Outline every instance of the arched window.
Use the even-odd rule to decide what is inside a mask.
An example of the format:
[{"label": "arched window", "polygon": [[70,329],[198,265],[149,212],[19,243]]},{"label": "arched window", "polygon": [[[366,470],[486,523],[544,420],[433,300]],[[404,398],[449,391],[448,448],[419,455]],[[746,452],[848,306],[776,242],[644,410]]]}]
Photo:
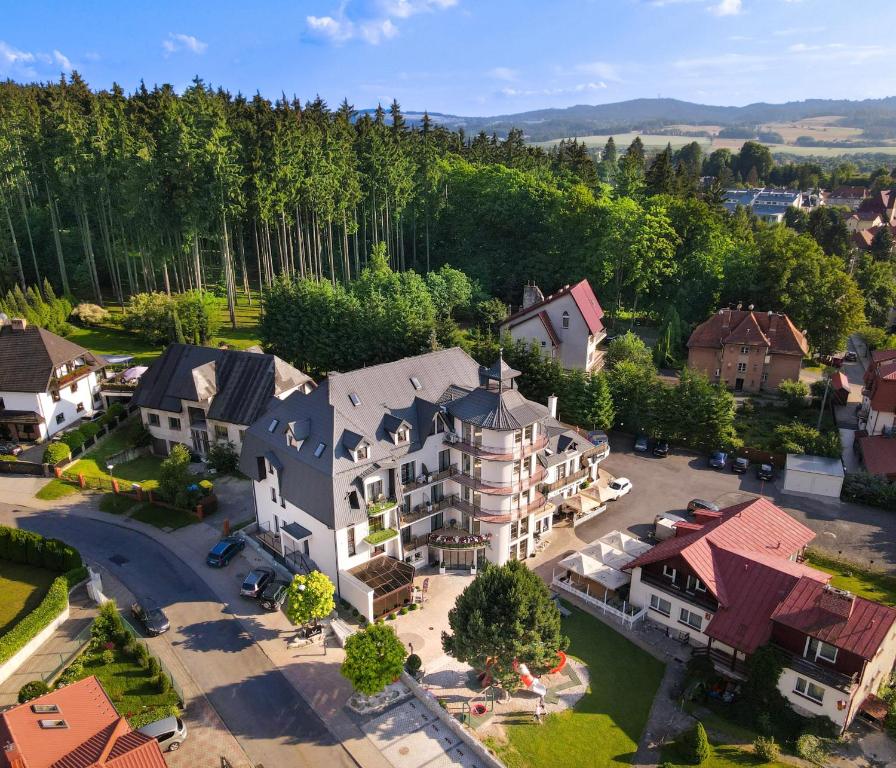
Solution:
[{"label": "arched window", "polygon": [[562,315],[562,328],[567,329],[569,328],[570,317],[568,311],[564,311]]}]

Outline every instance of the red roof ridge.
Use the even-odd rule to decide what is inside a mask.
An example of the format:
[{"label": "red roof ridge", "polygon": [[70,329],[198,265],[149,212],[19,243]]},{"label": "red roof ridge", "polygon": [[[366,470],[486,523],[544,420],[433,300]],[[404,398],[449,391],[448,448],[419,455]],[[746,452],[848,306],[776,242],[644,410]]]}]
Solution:
[{"label": "red roof ridge", "polygon": [[547,296],[542,300],[519,310],[506,318],[503,324],[508,325],[527,317],[533,312],[566,295],[571,295],[591,334],[596,334],[603,330],[601,319],[603,315],[603,311],[587,279],[583,279],[574,285],[567,284]]}]

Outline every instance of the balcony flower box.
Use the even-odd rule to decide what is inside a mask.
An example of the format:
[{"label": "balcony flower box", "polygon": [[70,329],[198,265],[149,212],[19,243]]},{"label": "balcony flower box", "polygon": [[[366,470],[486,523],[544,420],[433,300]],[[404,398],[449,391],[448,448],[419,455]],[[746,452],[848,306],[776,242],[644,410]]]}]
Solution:
[{"label": "balcony flower box", "polygon": [[386,499],[367,504],[367,512],[369,517],[377,516],[397,506],[397,501],[394,499]]},{"label": "balcony flower box", "polygon": [[371,546],[378,546],[398,536],[399,535],[397,530],[390,528],[387,528],[371,533],[363,539]]}]

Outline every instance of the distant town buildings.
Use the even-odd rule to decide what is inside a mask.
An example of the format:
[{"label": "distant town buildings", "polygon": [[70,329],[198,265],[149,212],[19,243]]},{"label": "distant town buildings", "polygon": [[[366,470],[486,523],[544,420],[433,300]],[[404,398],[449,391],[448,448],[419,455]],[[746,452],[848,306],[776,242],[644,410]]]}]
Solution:
[{"label": "distant town buildings", "polygon": [[738,206],[748,208],[754,215],[763,220],[772,223],[781,223],[788,208],[793,207],[804,207],[803,193],[799,191],[764,188],[753,188],[744,190],[732,189],[726,191],[723,203],[724,207],[730,212],[734,212]]}]

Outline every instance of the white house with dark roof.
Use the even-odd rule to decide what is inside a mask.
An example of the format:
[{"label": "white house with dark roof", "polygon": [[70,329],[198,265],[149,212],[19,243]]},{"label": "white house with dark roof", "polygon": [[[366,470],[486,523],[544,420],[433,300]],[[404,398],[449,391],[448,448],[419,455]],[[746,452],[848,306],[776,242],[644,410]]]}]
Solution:
[{"label": "white house with dark roof", "polygon": [[[292,396],[277,404],[247,431],[241,456],[241,471],[253,478],[260,539],[296,572],[318,567],[332,579],[340,595],[371,620],[408,599],[415,569],[431,564],[472,572],[485,560],[497,563],[529,557],[541,535],[551,530],[554,507],[544,493],[546,448],[562,429],[547,407],[525,399],[515,387],[516,372],[500,359],[491,368],[482,367],[457,347],[349,372],[332,374],[307,396]],[[592,479],[596,477],[596,455],[604,450],[583,441],[573,430],[575,450],[563,450],[564,461],[589,468]]]},{"label": "white house with dark roof", "polygon": [[307,375],[274,356],[260,352],[234,350],[176,343],[168,346],[162,355],[142,375],[132,400],[133,404],[140,407],[141,419],[151,434],[153,451],[158,455],[167,455],[175,444],[185,445],[192,453],[205,457],[211,444],[230,441],[239,452],[244,431],[275,402],[295,392],[306,393],[313,389],[314,383]]},{"label": "white house with dark roof", "polygon": [[42,328],[31,326],[23,319],[9,319],[0,312],[0,439],[39,442],[92,416],[101,405],[98,389],[98,372],[102,370],[103,361],[82,347]]},{"label": "white house with dark roof", "polygon": [[509,333],[514,341],[521,340],[538,344],[546,355],[558,361],[564,368],[598,372],[603,366],[603,353],[599,348],[600,342],[607,336],[602,323],[603,311],[588,281],[583,280],[573,286],[567,285],[545,298],[536,285],[527,285],[524,290],[522,308],[506,319],[500,326],[501,333]]}]

